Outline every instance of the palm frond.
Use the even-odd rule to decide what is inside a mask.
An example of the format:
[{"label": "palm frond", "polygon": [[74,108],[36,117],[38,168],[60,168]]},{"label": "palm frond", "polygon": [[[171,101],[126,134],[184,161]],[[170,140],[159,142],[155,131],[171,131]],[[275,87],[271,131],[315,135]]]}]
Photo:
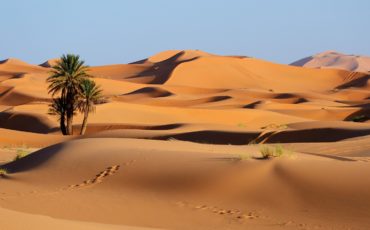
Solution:
[{"label": "palm frond", "polygon": [[86,79],[81,82],[80,88],[81,86],[81,92],[79,96],[78,105],[79,110],[82,112],[88,111],[89,112],[94,112],[95,110],[95,105],[98,101],[102,99],[102,89],[93,81],[89,79]]},{"label": "palm frond", "polygon": [[66,90],[69,91],[75,91],[71,93],[78,94],[80,89],[79,84],[85,79],[91,77],[87,73],[89,67],[84,65],[84,61],[80,59],[79,55],[67,54],[62,56],[55,66],[53,66],[50,75],[47,79],[47,82],[50,84],[48,88],[48,92],[54,96],[59,93]]}]

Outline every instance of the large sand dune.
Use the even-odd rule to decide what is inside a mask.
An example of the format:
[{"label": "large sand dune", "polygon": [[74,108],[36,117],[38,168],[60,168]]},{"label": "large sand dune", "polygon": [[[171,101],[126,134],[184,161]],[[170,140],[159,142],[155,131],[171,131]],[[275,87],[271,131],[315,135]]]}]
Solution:
[{"label": "large sand dune", "polygon": [[[61,135],[56,117],[47,114],[50,101],[46,81],[51,68],[59,59],[51,59],[40,65],[32,65],[12,58],[0,63],[0,162],[9,174],[0,178],[0,229],[22,229],[16,219],[24,219],[29,229],[58,228],[85,229],[133,229],[137,227],[169,229],[370,229],[370,182],[365,175],[369,174],[370,150],[370,77],[364,70],[365,63],[354,68],[352,57],[341,57],[330,69],[296,63],[312,68],[276,64],[262,60],[239,56],[219,56],[196,50],[170,50],[133,63],[90,67],[90,73],[102,88],[105,99],[90,116],[86,135],[67,137]],[[284,146],[284,156],[278,159],[260,160],[260,151],[262,144],[276,147],[279,143]],[[12,161],[19,151],[34,152],[18,161]],[[78,114],[74,120],[76,132],[80,127],[82,116]],[[338,54],[329,53],[319,60],[323,62]]]},{"label": "large sand dune", "polygon": [[338,69],[342,69],[350,71],[363,72],[370,72],[370,57],[364,56],[343,54],[335,51],[327,51],[322,53],[321,53],[301,59],[297,61],[292,63],[291,65],[296,66],[300,66],[312,68],[325,68]]},{"label": "large sand dune", "polygon": [[[244,229],[249,227],[255,229],[289,229],[306,228],[365,229],[369,227],[368,216],[370,204],[370,180],[362,175],[370,174],[368,164],[370,154],[360,157],[341,154],[341,150],[324,154],[316,151],[327,144],[317,144],[308,152],[309,146],[295,144],[290,148],[303,149],[293,155],[276,161],[241,160],[243,156],[258,157],[258,148],[251,146],[217,146],[175,141],[170,142],[113,138],[76,140],[48,147],[18,161],[4,166],[13,174],[1,181],[2,206],[19,211],[51,216],[55,218],[70,219],[81,221],[91,221],[117,225],[121,224],[172,229],[212,229],[219,228]],[[356,141],[340,142],[342,149],[356,145]],[[368,141],[366,146],[358,146],[365,150],[369,148]]]}]

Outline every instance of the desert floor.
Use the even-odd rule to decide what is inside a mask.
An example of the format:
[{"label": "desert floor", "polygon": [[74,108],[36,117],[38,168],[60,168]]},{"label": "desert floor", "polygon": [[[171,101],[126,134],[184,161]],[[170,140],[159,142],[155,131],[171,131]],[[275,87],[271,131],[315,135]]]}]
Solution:
[{"label": "desert floor", "polygon": [[[368,73],[325,68],[317,69],[277,64],[249,57],[212,55],[201,51],[190,50],[186,51],[166,51],[135,63],[90,67],[90,73],[103,90],[105,99],[90,116],[86,136],[61,136],[56,117],[47,114],[51,98],[47,91],[46,79],[55,60],[49,60],[38,67],[13,58],[0,62],[0,165],[8,172],[0,178],[0,229],[245,229],[370,229],[370,86]],[[261,158],[261,149],[279,150],[282,156],[265,159]],[[78,114],[74,121],[77,134],[83,117]],[[14,161],[18,154],[29,155]]]}]

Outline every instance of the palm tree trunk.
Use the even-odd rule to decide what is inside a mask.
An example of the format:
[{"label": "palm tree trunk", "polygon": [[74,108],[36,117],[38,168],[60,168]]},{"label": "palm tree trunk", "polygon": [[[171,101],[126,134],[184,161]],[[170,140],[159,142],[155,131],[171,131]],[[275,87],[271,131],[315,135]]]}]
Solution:
[{"label": "palm tree trunk", "polygon": [[73,114],[72,116],[70,115],[68,116],[67,117],[67,125],[66,129],[67,131],[67,135],[73,135]]},{"label": "palm tree trunk", "polygon": [[73,124],[74,106],[74,95],[70,92],[68,92],[67,95],[67,106],[66,110],[67,126],[67,135],[73,135]]},{"label": "palm tree trunk", "polygon": [[63,135],[67,135],[67,132],[65,122],[65,117],[63,114],[60,119],[60,128]]},{"label": "palm tree trunk", "polygon": [[89,111],[88,105],[87,107],[86,105],[86,109],[85,109],[83,122],[81,128],[80,135],[84,135],[85,132],[87,127],[87,123]]}]

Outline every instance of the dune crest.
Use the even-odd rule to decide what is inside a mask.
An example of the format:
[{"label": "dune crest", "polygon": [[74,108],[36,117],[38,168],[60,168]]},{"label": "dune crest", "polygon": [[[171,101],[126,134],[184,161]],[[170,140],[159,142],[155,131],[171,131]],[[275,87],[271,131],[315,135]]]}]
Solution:
[{"label": "dune crest", "polygon": [[187,60],[201,57],[210,56],[215,56],[213,55],[203,51],[197,50],[167,50],[169,51],[164,51],[159,53],[152,56],[147,59],[150,62],[155,63],[162,62],[171,58],[176,57],[178,56],[177,60],[179,61],[183,60]]},{"label": "dune crest", "polygon": [[13,65],[31,65],[19,59],[13,58],[7,58],[9,59],[1,60],[0,59],[0,64]]},{"label": "dune crest", "polygon": [[50,59],[46,61],[39,65],[39,66],[47,68],[49,68],[56,65],[60,60],[59,58],[53,58],[55,59]]},{"label": "dune crest", "polygon": [[327,51],[321,53],[304,58],[290,64],[294,66],[299,66],[311,68],[324,68],[341,69],[350,71],[361,72],[370,72],[370,57],[364,56],[354,55],[350,55],[341,53],[334,51]]}]

